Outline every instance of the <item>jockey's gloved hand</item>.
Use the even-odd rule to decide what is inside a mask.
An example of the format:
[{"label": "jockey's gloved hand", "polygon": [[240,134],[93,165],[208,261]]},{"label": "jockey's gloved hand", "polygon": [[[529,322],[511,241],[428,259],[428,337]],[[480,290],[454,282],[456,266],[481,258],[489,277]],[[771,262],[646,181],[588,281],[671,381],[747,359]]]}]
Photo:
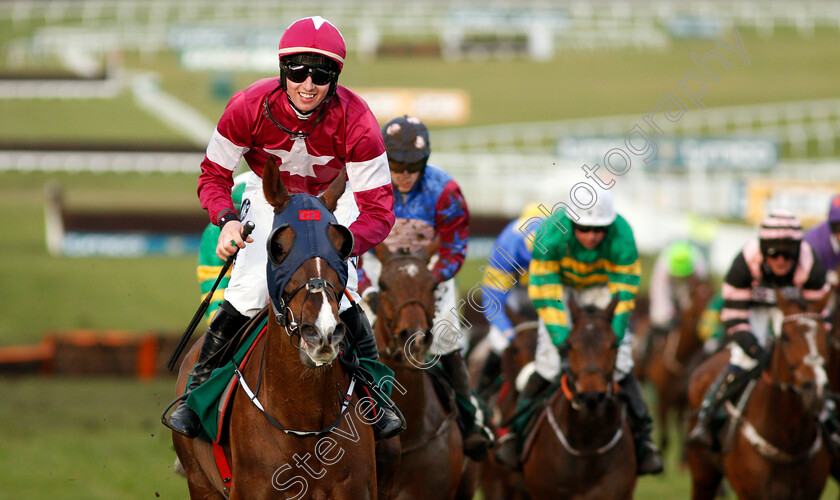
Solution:
[{"label": "jockey's gloved hand", "polygon": [[557,347],[560,357],[560,373],[563,374],[568,372],[569,368],[569,361],[568,356],[570,347],[568,342],[561,342]]},{"label": "jockey's gloved hand", "polygon": [[743,349],[745,353],[755,360],[760,361],[764,360],[765,354],[763,347],[759,344],[757,339],[750,331],[744,330],[739,330],[732,335],[733,340]]}]

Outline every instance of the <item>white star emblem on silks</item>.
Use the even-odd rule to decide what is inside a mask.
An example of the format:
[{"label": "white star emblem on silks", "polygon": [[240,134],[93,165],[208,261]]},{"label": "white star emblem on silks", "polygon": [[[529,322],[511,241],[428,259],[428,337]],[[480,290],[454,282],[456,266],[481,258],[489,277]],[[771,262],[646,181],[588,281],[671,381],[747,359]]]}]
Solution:
[{"label": "white star emblem on silks", "polygon": [[280,158],[283,162],[279,165],[280,171],[286,171],[291,175],[295,175],[303,177],[316,177],[313,166],[318,165],[325,165],[335,157],[331,156],[314,156],[309,154],[304,138],[295,138],[292,148],[288,151],[281,149],[263,149],[267,152]]}]

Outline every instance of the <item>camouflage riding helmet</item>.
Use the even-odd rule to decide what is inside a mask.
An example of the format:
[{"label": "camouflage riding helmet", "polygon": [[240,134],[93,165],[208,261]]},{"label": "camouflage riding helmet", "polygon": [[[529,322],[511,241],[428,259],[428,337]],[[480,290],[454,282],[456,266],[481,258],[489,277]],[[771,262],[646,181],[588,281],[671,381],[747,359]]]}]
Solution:
[{"label": "camouflage riding helmet", "polygon": [[428,131],[425,125],[416,117],[406,115],[389,120],[382,128],[382,132],[389,161],[408,165],[427,162],[431,152]]}]

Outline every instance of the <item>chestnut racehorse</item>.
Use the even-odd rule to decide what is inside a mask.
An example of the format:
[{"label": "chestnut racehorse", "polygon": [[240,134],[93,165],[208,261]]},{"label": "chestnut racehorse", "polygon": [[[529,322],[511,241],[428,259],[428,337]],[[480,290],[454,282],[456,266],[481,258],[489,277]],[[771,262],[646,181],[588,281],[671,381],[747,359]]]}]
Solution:
[{"label": "chestnut racehorse", "polygon": [[[692,280],[689,285],[691,292],[691,301],[684,310],[680,311],[678,323],[666,336],[653,339],[650,352],[646,356],[646,362],[640,367],[644,373],[643,378],[653,386],[657,395],[657,411],[659,426],[660,447],[664,451],[668,445],[669,415],[676,413],[678,423],[682,426],[684,413],[688,405],[687,392],[688,378],[692,369],[701,361],[703,344],[697,333],[697,327],[704,311],[712,295],[712,288],[708,282],[700,280]],[[680,436],[685,436],[681,431]]]},{"label": "chestnut racehorse", "polygon": [[[840,394],[840,283],[832,283],[833,309],[833,315],[832,328],[829,335],[829,352],[827,365],[830,387],[835,398]],[[840,482],[840,459],[833,457],[831,471],[831,475],[836,481]],[[834,271],[840,277],[840,264]]]},{"label": "chestnut racehorse", "polygon": [[[823,363],[827,355],[827,332],[820,313],[829,297],[814,304],[788,300],[777,292],[777,306],[783,314],[781,333],[770,348],[770,360],[750,390],[749,386],[745,391],[746,402],[726,403],[725,407],[730,419],[723,429],[722,451],[715,452],[693,442],[686,445],[687,460],[691,471],[693,500],[712,499],[724,474],[739,498],[760,499],[818,499],[829,473],[830,457],[817,422],[817,415],[823,406],[826,393],[827,374]],[[689,386],[689,401],[691,410],[699,408],[709,385],[728,362],[729,352],[724,350],[707,359],[692,375]]]},{"label": "chestnut racehorse", "polygon": [[592,306],[579,307],[571,298],[568,305],[574,321],[568,337],[568,370],[561,377],[561,388],[548,403],[533,431],[526,441],[523,460],[523,472],[528,491],[532,498],[599,499],[631,499],[636,481],[636,463],[633,439],[623,404],[618,399],[613,377],[618,345],[611,323],[618,300],[616,295],[605,310]]},{"label": "chestnut racehorse", "polygon": [[[352,397],[351,378],[336,358],[346,329],[338,317],[338,303],[345,288],[336,269],[329,263],[346,257],[352,249],[352,238],[346,228],[337,225],[317,226],[327,233],[328,247],[301,251],[297,242],[325,240],[306,224],[278,224],[278,217],[290,214],[295,220],[303,220],[297,208],[304,206],[320,212],[319,219],[329,219],[344,188],[344,171],[319,199],[307,194],[288,194],[281,180],[276,163],[270,159],[264,170],[263,183],[265,197],[275,210],[275,227],[270,234],[269,257],[275,264],[302,262],[272,299],[273,307],[269,315],[267,331],[253,350],[251,360],[243,369],[241,378],[254,393],[253,402],[244,389],[238,390],[229,412],[229,431],[226,442],[221,442],[231,470],[229,499],[311,498],[371,499],[377,497],[373,430],[361,420],[353,406],[342,405],[342,398]],[[175,449],[186,471],[191,498],[224,499],[210,443],[172,433]],[[195,346],[182,362],[176,392],[182,393],[197,354]],[[268,280],[279,278],[269,270]]]},{"label": "chestnut racehorse", "polygon": [[[465,457],[462,450],[462,435],[459,428],[453,396],[447,404],[442,403],[435,389],[433,380],[426,370],[432,363],[425,358],[431,343],[437,279],[428,268],[428,252],[424,249],[412,254],[402,249],[392,253],[381,243],[374,251],[382,266],[379,281],[380,292],[374,328],[382,362],[392,369],[399,384],[392,393],[394,401],[406,417],[407,428],[398,438],[401,445],[400,465],[394,477],[390,498],[403,499],[433,498],[437,499],[472,498],[476,481],[469,481],[473,466]],[[462,479],[470,483],[462,485]]]}]

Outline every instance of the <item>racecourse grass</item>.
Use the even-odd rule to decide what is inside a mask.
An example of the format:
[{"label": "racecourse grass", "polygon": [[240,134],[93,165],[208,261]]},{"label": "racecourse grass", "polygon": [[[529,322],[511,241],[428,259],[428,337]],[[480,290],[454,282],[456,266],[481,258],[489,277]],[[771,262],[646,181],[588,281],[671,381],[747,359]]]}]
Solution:
[{"label": "racecourse grass", "polygon": [[[185,480],[171,471],[174,458],[169,431],[159,423],[159,414],[172,397],[175,378],[166,377],[147,383],[115,378],[0,378],[2,393],[0,400],[0,465],[4,478],[0,483],[0,500],[34,499],[90,500],[119,500],[159,498],[182,499],[188,496]],[[676,445],[667,454],[667,470],[662,476],[640,478],[634,498],[646,500],[686,499],[690,497],[690,478],[688,472],[678,467]],[[822,499],[837,499],[838,487],[831,481]],[[672,430],[671,440],[676,443],[677,435]]]},{"label": "racecourse grass", "polygon": [[86,257],[74,258],[50,255],[46,247],[43,185],[50,180],[63,186],[68,206],[78,210],[124,210],[141,208],[147,210],[200,210],[195,199],[195,177],[187,175],[168,175],[0,173],[0,210],[13,216],[14,233],[10,237],[14,242],[0,267],[0,278],[4,291],[0,306],[0,345],[36,344],[46,332],[72,329],[123,330],[138,334],[149,331],[174,332],[183,330],[199,303],[195,256],[131,258]]}]

